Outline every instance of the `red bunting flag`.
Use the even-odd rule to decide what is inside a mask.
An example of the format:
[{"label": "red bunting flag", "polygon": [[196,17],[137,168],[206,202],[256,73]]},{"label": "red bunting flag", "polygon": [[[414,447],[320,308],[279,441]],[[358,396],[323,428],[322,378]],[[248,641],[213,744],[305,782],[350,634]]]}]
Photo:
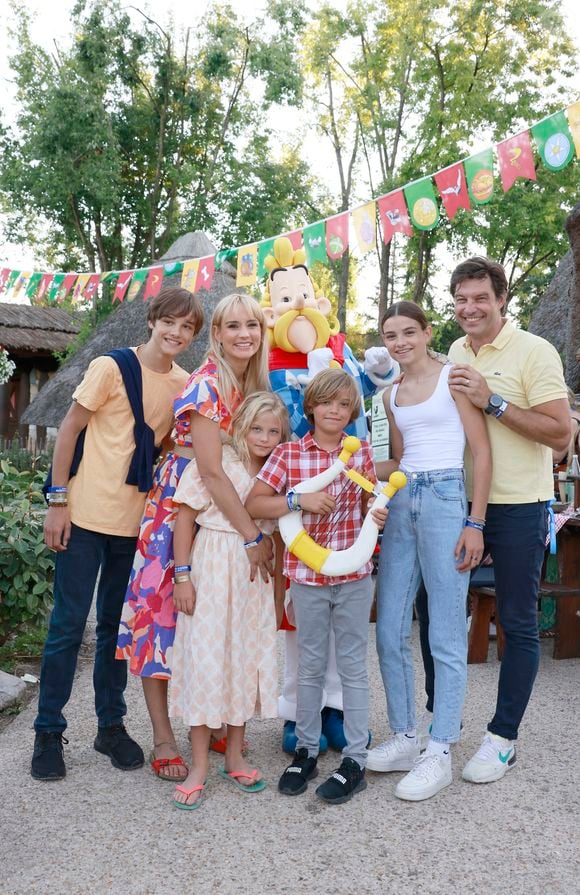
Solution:
[{"label": "red bunting flag", "polygon": [[66,274],[61,284],[59,292],[57,296],[57,301],[61,302],[65,301],[73,286],[77,278],[77,273],[72,273],[70,274]]},{"label": "red bunting flag", "polygon": [[295,251],[301,248],[303,244],[302,230],[298,230],[284,234],[290,241],[292,245],[292,247]]},{"label": "red bunting flag", "polygon": [[128,287],[131,281],[133,271],[123,271],[119,273],[117,283],[113,297],[112,304],[116,301],[123,302]]},{"label": "red bunting flag", "polygon": [[451,222],[453,219],[460,208],[471,210],[465,174],[462,163],[458,162],[435,174],[434,179],[440,194],[448,216]]},{"label": "red bunting flag", "polygon": [[163,281],[163,266],[151,268],[147,277],[143,295],[143,300],[145,301],[157,295],[161,288]]},{"label": "red bunting flag", "polygon": [[82,291],[83,297],[88,301],[93,301],[96,294],[97,289],[100,283],[100,274],[96,273],[90,275],[88,280]]},{"label": "red bunting flag", "polygon": [[195,288],[195,292],[204,289],[208,291],[211,289],[215,268],[215,256],[208,256],[200,259],[198,271]]},{"label": "red bunting flag", "polygon": [[536,174],[529,132],[524,131],[519,134],[497,144],[498,159],[503,190],[507,192],[518,177],[536,180]]},{"label": "red bunting flag", "polygon": [[395,232],[400,232],[408,236],[412,236],[413,232],[406,205],[403,190],[399,189],[385,196],[379,198],[377,202],[382,229],[383,240],[386,245],[391,241],[392,237]]},{"label": "red bunting flag", "polygon": [[340,259],[347,249],[349,244],[348,232],[349,224],[349,213],[345,212],[326,220],[326,244],[328,256],[333,260]]},{"label": "red bunting flag", "polygon": [[36,296],[36,302],[42,301],[45,297],[49,287],[53,279],[53,274],[43,274],[38,289]]},{"label": "red bunting flag", "polygon": [[5,291],[7,283],[10,273],[10,268],[3,268],[0,272],[0,294]]}]

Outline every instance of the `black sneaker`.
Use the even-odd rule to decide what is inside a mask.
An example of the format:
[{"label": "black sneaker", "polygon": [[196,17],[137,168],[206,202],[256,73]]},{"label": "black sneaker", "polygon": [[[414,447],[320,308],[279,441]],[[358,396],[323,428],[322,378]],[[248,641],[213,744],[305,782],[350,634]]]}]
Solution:
[{"label": "black sneaker", "polygon": [[278,789],[280,793],[293,796],[303,793],[307,788],[309,780],[314,778],[318,775],[317,758],[309,757],[307,748],[301,748],[295,752],[293,761],[285,770],[281,776],[278,785]]},{"label": "black sneaker", "polygon": [[113,765],[122,770],[130,770],[142,767],[144,763],[144,754],[141,748],[128,734],[123,724],[99,728],[94,743],[95,750],[109,756]]},{"label": "black sneaker", "polygon": [[324,801],[333,804],[341,804],[351,799],[354,794],[366,789],[367,785],[365,778],[365,770],[354,760],[345,756],[340,766],[327,780],[316,789],[316,795]]},{"label": "black sneaker", "polygon": [[63,779],[66,775],[66,768],[63,755],[63,743],[68,745],[68,740],[59,732],[37,732],[35,736],[34,750],[31,765],[31,776],[38,780],[56,780]]}]

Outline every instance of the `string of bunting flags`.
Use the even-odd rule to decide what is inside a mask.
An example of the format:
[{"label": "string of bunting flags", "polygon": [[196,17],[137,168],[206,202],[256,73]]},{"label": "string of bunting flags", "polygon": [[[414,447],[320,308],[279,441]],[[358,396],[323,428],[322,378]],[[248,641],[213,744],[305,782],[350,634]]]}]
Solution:
[{"label": "string of bunting flags", "polygon": [[[285,234],[296,248],[304,246],[309,268],[317,261],[324,263],[341,258],[349,245],[349,231],[351,221],[359,251],[364,254],[376,248],[377,211],[383,242],[388,244],[396,232],[412,237],[414,230],[431,231],[439,225],[441,210],[439,200],[451,222],[460,209],[471,211],[472,207],[489,203],[496,189],[497,180],[494,168],[494,147],[489,148],[367,202]],[[34,304],[62,303],[72,292],[72,303],[94,303],[101,283],[116,281],[112,303],[134,300],[143,286],[143,300],[153,297],[160,291],[165,276],[181,273],[181,285],[193,292],[211,288],[215,271],[228,259],[236,268],[236,285],[251,286],[266,276],[265,260],[277,236],[239,247],[221,250],[214,255],[131,270],[90,273],[18,271],[7,268],[0,269],[0,293],[15,299],[24,295]],[[560,171],[576,157],[580,158],[580,100],[566,108],[548,116],[523,131],[496,144],[497,166],[502,189],[506,193],[518,178],[537,180],[533,143],[544,166],[551,171]]]}]

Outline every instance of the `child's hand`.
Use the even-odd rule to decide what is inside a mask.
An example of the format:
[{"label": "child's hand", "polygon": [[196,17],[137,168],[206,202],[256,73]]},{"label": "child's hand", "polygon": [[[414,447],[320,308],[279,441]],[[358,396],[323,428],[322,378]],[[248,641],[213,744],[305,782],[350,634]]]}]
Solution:
[{"label": "child's hand", "polygon": [[178,611],[191,616],[193,615],[196,601],[196,595],[191,580],[174,584],[173,599],[175,607]]},{"label": "child's hand", "polygon": [[299,495],[300,505],[302,509],[308,512],[320,515],[330,514],[334,509],[336,501],[333,497],[326,492],[322,491],[313,493]]},{"label": "child's hand", "polygon": [[378,527],[380,532],[382,530],[386,522],[388,515],[389,510],[385,506],[385,508],[370,509],[373,520]]}]

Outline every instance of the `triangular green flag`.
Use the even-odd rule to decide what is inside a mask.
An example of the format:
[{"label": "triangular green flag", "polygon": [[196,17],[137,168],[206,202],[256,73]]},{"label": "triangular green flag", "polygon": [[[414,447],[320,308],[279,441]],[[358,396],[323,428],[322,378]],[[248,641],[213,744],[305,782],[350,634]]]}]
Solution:
[{"label": "triangular green flag", "polygon": [[318,261],[324,264],[328,265],[328,257],[326,248],[325,227],[324,221],[309,225],[303,229],[303,241],[308,267],[312,266]]},{"label": "triangular green flag", "polygon": [[39,285],[42,278],[42,273],[32,273],[29,280],[25,294],[27,298],[33,299],[36,294]]},{"label": "triangular green flag", "polygon": [[238,248],[223,249],[217,252],[215,256],[215,270],[221,270],[223,263],[227,261],[234,267],[237,268],[237,264]]},{"label": "triangular green flag", "polygon": [[21,271],[14,270],[10,272],[10,273],[6,282],[5,292],[9,292],[13,288],[21,274]]},{"label": "triangular green flag", "polygon": [[130,302],[135,299],[149,273],[149,269],[138,269],[133,272],[131,279],[131,282],[128,288],[126,296],[126,300]]},{"label": "triangular green flag", "polygon": [[531,127],[531,131],[543,162],[551,171],[558,171],[565,167],[572,159],[574,155],[574,146],[572,136],[569,129],[567,120],[564,112],[560,111]]},{"label": "triangular green flag", "polygon": [[183,272],[183,261],[169,261],[163,265],[164,271],[164,276],[168,276]]},{"label": "triangular green flag", "polygon": [[275,238],[271,238],[259,243],[258,248],[258,253],[257,276],[259,280],[265,279],[268,273],[267,269],[265,267],[264,263],[267,256],[273,253],[273,247]]},{"label": "triangular green flag", "polygon": [[404,187],[404,192],[410,216],[413,224],[420,230],[433,230],[439,222],[439,209],[431,177],[427,176]]},{"label": "triangular green flag", "polygon": [[48,291],[47,300],[50,302],[55,301],[57,297],[65,277],[65,273],[56,273],[53,278]]},{"label": "triangular green flag", "polygon": [[477,205],[487,204],[491,200],[494,190],[493,151],[491,147],[463,161],[470,198]]}]

